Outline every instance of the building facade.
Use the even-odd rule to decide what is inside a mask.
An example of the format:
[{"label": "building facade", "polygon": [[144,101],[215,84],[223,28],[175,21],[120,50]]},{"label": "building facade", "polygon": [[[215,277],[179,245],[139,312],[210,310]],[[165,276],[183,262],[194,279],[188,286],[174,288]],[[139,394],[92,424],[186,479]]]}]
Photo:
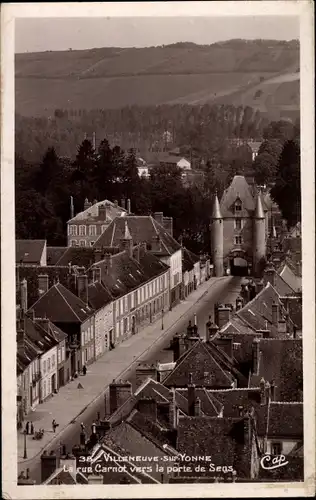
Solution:
[{"label": "building facade", "polygon": [[268,214],[260,193],[254,187],[249,185],[243,176],[235,176],[230,186],[224,191],[220,204],[216,195],[214,201],[213,210],[211,218],[211,253],[214,266],[215,276],[221,276],[225,274],[242,275],[252,274],[259,275],[263,267],[266,256],[266,245],[268,233]]}]

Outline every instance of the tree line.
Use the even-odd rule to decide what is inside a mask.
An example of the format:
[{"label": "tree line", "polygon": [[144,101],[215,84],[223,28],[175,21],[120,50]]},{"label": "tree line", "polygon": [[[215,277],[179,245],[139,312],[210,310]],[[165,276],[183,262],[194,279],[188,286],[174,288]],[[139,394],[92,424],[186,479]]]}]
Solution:
[{"label": "tree line", "polygon": [[16,233],[18,238],[46,238],[49,245],[66,245],[66,224],[70,217],[70,199],[72,195],[76,213],[83,210],[85,197],[91,201],[108,199],[112,201],[130,198],[132,202],[132,213],[144,215],[159,211],[174,218],[174,236],[195,252],[209,250],[209,229],[210,217],[215,189],[220,195],[236,174],[254,176],[257,184],[268,184],[272,186],[272,195],[290,226],[300,219],[300,162],[299,129],[286,122],[272,122],[263,132],[265,139],[261,144],[257,158],[252,163],[251,152],[247,145],[236,146],[228,141],[214,140],[213,150],[200,165],[203,175],[200,181],[185,186],[179,168],[158,164],[152,168],[150,178],[139,177],[137,166],[137,153],[133,148],[125,152],[119,145],[111,146],[107,139],[103,139],[95,149],[90,139],[84,139],[77,148],[77,152],[73,160],[60,156],[54,147],[48,147],[42,158],[37,161],[29,161],[20,154],[16,154],[15,164],[16,182]]}]

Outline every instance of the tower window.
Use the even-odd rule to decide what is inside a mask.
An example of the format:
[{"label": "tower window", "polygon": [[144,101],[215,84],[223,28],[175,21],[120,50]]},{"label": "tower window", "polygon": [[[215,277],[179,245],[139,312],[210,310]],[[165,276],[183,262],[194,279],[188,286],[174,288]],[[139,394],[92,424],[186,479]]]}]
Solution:
[{"label": "tower window", "polygon": [[242,243],[242,237],[238,235],[239,236],[235,236],[235,245],[241,245]]},{"label": "tower window", "polygon": [[242,208],[242,204],[241,200],[237,199],[235,203],[235,213],[237,213],[237,214],[241,212]]},{"label": "tower window", "polygon": [[235,219],[234,223],[236,231],[237,230],[241,230],[242,228],[242,220],[240,219]]}]

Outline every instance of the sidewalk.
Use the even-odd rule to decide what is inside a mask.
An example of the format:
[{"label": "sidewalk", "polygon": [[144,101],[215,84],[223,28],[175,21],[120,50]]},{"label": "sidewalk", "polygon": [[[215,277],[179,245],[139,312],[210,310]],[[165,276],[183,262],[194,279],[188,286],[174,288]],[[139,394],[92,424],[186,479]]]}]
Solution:
[{"label": "sidewalk", "polygon": [[[201,298],[207,294],[210,288],[220,281],[230,281],[228,277],[213,278],[199,286],[197,290],[193,291],[187,298],[164,315],[164,330],[161,329],[161,319],[147,326],[136,334],[118,345],[114,350],[107,352],[87,369],[87,374],[76,379],[60,389],[58,393],[50,399],[37,407],[35,411],[30,413],[26,418],[24,424],[28,421],[33,422],[35,431],[42,427],[45,431],[42,440],[33,440],[31,436],[27,436],[27,459],[23,459],[24,449],[24,436],[22,432],[18,431],[18,463],[26,465],[35,457],[54,439],[65,430],[68,425],[105,392],[108,386],[114,379],[122,378],[124,374],[136,360],[145,354],[157,341],[161,340],[176,323],[181,318],[190,311]],[[54,418],[59,426],[54,434],[51,423]],[[78,388],[79,382],[84,388]]]}]

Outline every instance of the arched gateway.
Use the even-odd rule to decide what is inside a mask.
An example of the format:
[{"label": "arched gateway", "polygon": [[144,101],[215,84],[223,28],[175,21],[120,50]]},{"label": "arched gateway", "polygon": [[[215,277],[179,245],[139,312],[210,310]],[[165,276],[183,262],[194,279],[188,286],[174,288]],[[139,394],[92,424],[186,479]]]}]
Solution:
[{"label": "arched gateway", "polygon": [[244,177],[237,175],[223,195],[220,204],[216,194],[211,217],[211,250],[215,276],[223,276],[227,271],[233,275],[244,276],[249,274],[260,275],[261,267],[266,255],[267,221],[267,209],[264,204],[259,190],[249,185]]}]

